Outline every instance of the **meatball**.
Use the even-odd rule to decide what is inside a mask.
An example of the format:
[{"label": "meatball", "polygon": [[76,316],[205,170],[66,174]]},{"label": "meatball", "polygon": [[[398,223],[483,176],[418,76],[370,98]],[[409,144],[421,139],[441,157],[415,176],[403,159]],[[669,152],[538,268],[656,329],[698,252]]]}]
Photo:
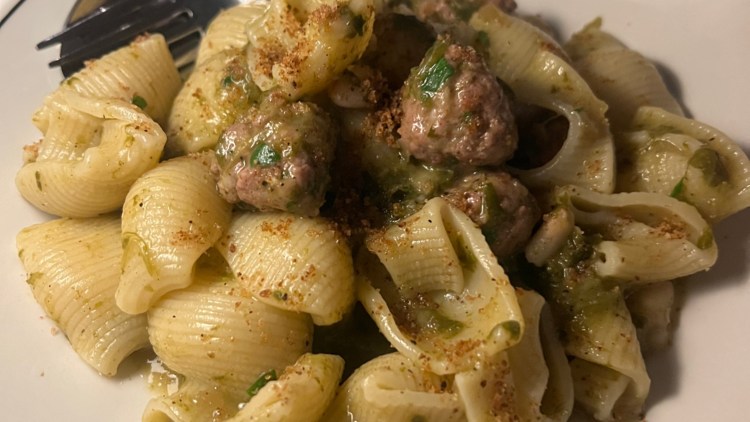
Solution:
[{"label": "meatball", "polygon": [[413,70],[404,88],[402,98],[403,117],[399,131],[402,144],[408,152],[416,158],[432,165],[445,165],[457,162],[474,166],[502,164],[511,157],[517,147],[518,137],[509,97],[473,48],[450,44],[445,40],[440,40],[429,51],[419,67]]},{"label": "meatball", "polygon": [[333,157],[337,136],[337,132],[329,116],[315,104],[303,102],[288,103],[282,96],[271,94],[258,108],[252,108],[224,131],[216,148],[216,160],[212,167],[220,194],[230,203],[244,202],[262,211],[282,210],[308,216],[317,216],[330,180],[329,170]]},{"label": "meatball", "polygon": [[481,229],[494,254],[499,257],[506,256],[518,251],[530,237],[533,228],[542,215],[534,198],[520,182],[504,172],[479,173],[466,176],[444,194],[447,201],[467,214]]}]

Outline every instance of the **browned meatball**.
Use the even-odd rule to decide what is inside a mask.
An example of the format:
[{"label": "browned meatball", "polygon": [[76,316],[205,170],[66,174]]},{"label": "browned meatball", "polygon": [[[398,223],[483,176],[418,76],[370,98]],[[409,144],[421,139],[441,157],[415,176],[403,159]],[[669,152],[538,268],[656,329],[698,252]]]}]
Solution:
[{"label": "browned meatball", "polygon": [[216,147],[216,161],[211,169],[217,179],[219,192],[229,203],[244,202],[262,211],[283,210],[309,216],[317,216],[330,180],[329,170],[333,157],[337,134],[329,116],[315,104],[303,102],[288,103],[282,97],[271,94],[258,108],[252,108],[225,131]]},{"label": "browned meatball", "polygon": [[403,90],[403,117],[399,131],[402,145],[416,158],[432,165],[443,165],[457,162],[474,166],[502,164],[512,156],[517,146],[518,138],[509,98],[476,51],[472,48],[449,43],[445,40],[439,40],[429,51],[419,67],[413,70]]},{"label": "browned meatball", "polygon": [[480,173],[467,176],[458,182],[443,195],[454,206],[460,209],[470,217],[476,224],[480,226],[487,241],[495,255],[499,257],[505,256],[518,251],[523,246],[530,236],[533,228],[540,217],[541,213],[534,198],[520,182],[504,172]]}]

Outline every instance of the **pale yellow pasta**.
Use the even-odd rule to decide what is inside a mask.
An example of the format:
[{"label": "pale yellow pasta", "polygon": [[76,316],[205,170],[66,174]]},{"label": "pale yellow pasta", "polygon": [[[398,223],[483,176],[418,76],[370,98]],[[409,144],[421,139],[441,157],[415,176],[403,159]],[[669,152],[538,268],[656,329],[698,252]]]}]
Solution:
[{"label": "pale yellow pasta", "polygon": [[339,389],[331,405],[320,422],[384,422],[412,422],[416,421],[443,422],[466,422],[463,404],[452,390],[451,377],[441,377],[423,370],[401,354],[395,353],[378,357],[358,368]]},{"label": "pale yellow pasta", "polygon": [[229,394],[242,396],[261,374],[271,370],[279,372],[310,350],[312,339],[312,325],[309,316],[281,310],[264,304],[251,297],[245,297],[240,286],[223,265],[203,265],[197,268],[193,284],[184,289],[171,292],[158,301],[148,312],[148,328],[150,340],[156,353],[165,365],[183,375],[189,380],[213,387]]},{"label": "pale yellow pasta", "polygon": [[647,59],[639,53],[631,50],[613,36],[601,30],[602,20],[597,18],[578,33],[574,34],[569,42],[565,44],[565,50],[569,53],[575,67],[597,96],[608,105],[607,116],[612,126],[613,132],[618,133],[631,127],[633,117],[641,106],[651,106],[661,108],[679,116],[684,116],[681,107],[669,92],[656,67]]},{"label": "pale yellow pasta", "polygon": [[195,69],[175,99],[166,128],[168,139],[165,149],[165,156],[174,157],[213,148],[224,130],[258,100],[260,92],[252,80],[247,68],[247,61],[242,49],[228,49],[208,58]]},{"label": "pale yellow pasta", "polygon": [[339,356],[319,354],[305,354],[293,365],[287,367],[279,377],[278,381],[272,381],[265,385],[230,421],[235,422],[318,422],[333,398],[339,385],[345,362]]},{"label": "pale yellow pasta", "polygon": [[614,190],[615,159],[613,143],[605,113],[608,106],[596,97],[584,80],[568,62],[566,54],[556,42],[541,30],[519,18],[507,15],[493,5],[486,5],[473,15],[469,23],[473,28],[486,34],[488,42],[488,53],[487,64],[494,74],[510,86],[519,102],[547,108],[565,117],[569,122],[568,135],[560,151],[547,163],[539,168],[515,171],[522,182],[529,188],[548,189],[561,185],[573,184],[609,194]]},{"label": "pale yellow pasta", "polygon": [[618,280],[633,285],[670,280],[708,269],[716,262],[718,252],[710,226],[692,206],[667,196],[651,193],[626,193],[606,195],[581,188],[569,187],[558,189],[559,201],[569,206],[575,216],[575,223],[589,235],[600,234],[604,239],[593,247],[602,256],[594,265],[596,272],[602,277]]},{"label": "pale yellow pasta", "polygon": [[526,331],[519,344],[497,355],[490,361],[473,369],[456,375],[454,387],[464,404],[468,422],[494,422],[498,420],[526,422],[548,421],[565,421],[571,416],[573,405],[573,382],[569,366],[563,348],[558,339],[554,324],[548,311],[543,311],[545,300],[535,292],[517,289],[517,294],[526,324]]},{"label": "pale yellow pasta", "polygon": [[216,246],[227,260],[241,286],[261,302],[283,309],[311,314],[314,322],[319,325],[328,325],[339,321],[354,304],[354,273],[350,251],[346,241],[329,221],[319,217],[313,218],[302,217],[289,213],[276,212],[272,213],[237,213],[225,235]]},{"label": "pale yellow pasta", "polygon": [[233,393],[222,388],[191,379],[188,379],[179,386],[178,391],[172,394],[155,397],[148,402],[142,416],[142,422],[197,422],[225,420],[236,413],[239,405],[247,399],[247,394]]},{"label": "pale yellow pasta", "polygon": [[618,190],[634,192],[653,192],[672,196],[695,206],[708,222],[715,223],[750,206],[750,160],[736,142],[720,131],[706,124],[674,114],[659,108],[651,107],[640,107],[633,120],[632,131],[621,134],[618,149],[626,164],[620,166],[618,173]]},{"label": "pale yellow pasta", "polygon": [[192,281],[195,264],[202,254],[214,244],[228,226],[231,218],[231,205],[225,202],[216,191],[215,182],[210,173],[210,161],[212,153],[201,153],[166,161],[139,179],[132,187],[123,206],[122,241],[124,251],[122,261],[122,275],[116,295],[118,306],[126,312],[134,314],[146,312],[164,293],[189,286]]},{"label": "pale yellow pasta", "polygon": [[243,48],[249,42],[245,30],[246,24],[260,17],[268,7],[268,3],[260,1],[254,0],[247,3],[237,5],[221,12],[211,23],[201,41],[196,62],[199,65],[216,54],[225,50]]},{"label": "pale yellow pasta", "polygon": [[[133,43],[108,54],[97,60],[89,61],[84,69],[64,81],[57,92],[74,92],[88,98],[120,100],[130,103],[139,104],[152,119],[161,125],[165,124],[174,99],[182,82],[167,45],[163,36],[159,34],[138,37]],[[44,105],[34,116],[35,124],[43,131],[45,109]]]},{"label": "pale yellow pasta", "polygon": [[[358,283],[358,297],[384,335],[398,351],[424,369],[439,374],[450,374],[463,371],[491,358],[499,352],[516,344],[523,334],[524,322],[514,291],[507,277],[489,248],[481,232],[465,214],[450,206],[440,197],[427,202],[423,209],[399,224],[408,234],[397,242],[388,236],[394,232],[386,232],[368,239],[368,248],[382,256],[392,257],[394,261],[390,266],[398,268],[402,258],[407,264],[412,261],[410,227],[423,221],[445,225],[446,243],[451,245],[462,269],[464,286],[460,292],[450,292],[447,286],[420,293],[419,300],[412,300],[412,292],[399,291],[388,271],[374,255],[362,251],[357,261]],[[403,329],[397,318],[413,320],[420,329],[416,334]],[[399,316],[393,313],[396,308],[405,309],[409,316]],[[431,260],[432,251],[426,250],[422,252],[424,260]],[[424,285],[415,278],[415,285]],[[419,303],[427,303],[426,307],[419,307]]]},{"label": "pale yellow pasta", "polygon": [[122,206],[128,191],[137,178],[157,164],[166,139],[162,130],[152,119],[136,106],[120,100],[102,100],[86,98],[72,92],[56,92],[47,97],[42,112],[37,114],[37,124],[43,131],[45,137],[34,153],[26,154],[25,163],[16,176],[16,186],[25,199],[43,211],[65,217],[92,217],[116,210]]},{"label": "pale yellow pasta", "polygon": [[352,63],[364,53],[372,33],[375,16],[375,11],[372,0],[272,0],[268,9],[262,17],[248,23],[247,34],[249,41],[248,57],[254,81],[265,91],[277,86],[293,100],[305,95],[310,95],[323,90]]},{"label": "pale yellow pasta", "polygon": [[27,273],[27,282],[37,301],[47,314],[65,333],[73,348],[85,362],[105,376],[114,376],[119,364],[131,353],[148,345],[147,323],[145,315],[133,316],[122,312],[115,304],[114,294],[119,280],[118,263],[122,253],[120,245],[120,221],[118,217],[110,216],[83,220],[69,219],[59,219],[24,229],[17,235],[17,246],[22,263]]}]

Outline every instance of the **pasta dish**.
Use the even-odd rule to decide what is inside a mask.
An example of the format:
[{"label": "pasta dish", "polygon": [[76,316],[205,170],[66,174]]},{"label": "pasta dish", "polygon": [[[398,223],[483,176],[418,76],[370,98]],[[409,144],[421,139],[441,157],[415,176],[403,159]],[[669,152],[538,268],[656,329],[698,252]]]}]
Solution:
[{"label": "pasta dish", "polygon": [[221,12],[206,31],[193,69],[177,69],[162,34],[147,34],[87,65],[46,97],[31,119],[44,138],[25,147],[15,186],[27,202],[59,219],[25,228],[15,239],[35,300],[64,333],[80,359],[108,378],[116,374],[120,363],[138,349],[154,348],[163,386],[145,406],[143,422],[271,421],[298,422],[566,422],[577,410],[598,421],[641,422],[651,382],[642,356],[670,346],[675,308],[675,282],[712,267],[719,256],[711,226],[750,205],[750,160],[736,143],[719,130],[686,116],[651,62],[605,31],[597,18],[564,43],[542,18],[516,13],[514,0],[272,0],[247,3]]}]

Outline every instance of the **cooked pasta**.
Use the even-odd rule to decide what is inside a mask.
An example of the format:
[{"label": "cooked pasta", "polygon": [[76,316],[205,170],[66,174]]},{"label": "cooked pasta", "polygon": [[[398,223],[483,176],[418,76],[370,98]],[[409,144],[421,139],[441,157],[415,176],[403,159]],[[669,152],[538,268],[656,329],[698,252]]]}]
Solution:
[{"label": "cooked pasta", "polygon": [[38,208],[51,214],[67,217],[93,217],[119,209],[123,204],[128,191],[137,178],[157,164],[166,138],[160,127],[135,105],[119,100],[101,100],[85,98],[77,94],[61,92],[47,96],[44,110],[36,115],[38,127],[43,128],[45,138],[25,157],[25,163],[16,176],[16,186],[24,198]]},{"label": "cooked pasta", "polygon": [[148,330],[151,343],[164,364],[190,380],[225,389],[236,394],[243,393],[262,373],[272,370],[281,371],[310,349],[312,328],[309,316],[281,310],[264,304],[251,297],[243,296],[241,288],[228,271],[220,265],[209,265],[205,263],[196,269],[195,280],[190,287],[167,294],[148,311]]},{"label": "cooked pasta", "polygon": [[488,4],[475,13],[470,22],[471,26],[485,35],[489,54],[488,63],[494,74],[510,86],[519,101],[552,110],[565,117],[569,122],[569,130],[562,147],[552,160],[540,168],[518,171],[521,181],[533,188],[550,188],[554,186],[572,184],[611,194],[614,188],[614,148],[605,113],[608,105],[596,97],[585,81],[568,62],[567,55],[555,41],[542,31],[521,19],[507,15],[495,7]]},{"label": "cooked pasta", "polygon": [[202,36],[195,68],[182,86],[167,43],[162,35],[143,35],[130,45],[92,62],[45,98],[32,120],[45,139],[25,148],[16,186],[25,199],[41,210],[64,218],[25,229],[18,236],[19,255],[36,301],[60,327],[83,360],[108,377],[132,351],[151,345],[161,366],[154,379],[170,378],[169,385],[146,404],[143,422],[567,422],[575,408],[600,422],[640,422],[651,386],[643,356],[671,345],[680,280],[713,267],[719,252],[712,225],[750,206],[750,160],[734,141],[715,128],[687,117],[652,62],[603,30],[598,18],[563,43],[541,17],[518,14],[514,0],[249,0],[218,14]]},{"label": "cooked pasta", "polygon": [[342,1],[324,0],[272,0],[269,7],[262,17],[247,24],[249,47],[248,56],[253,79],[264,91],[277,86],[292,99],[320,92],[349,66],[364,53],[372,33],[375,14],[372,0],[346,0]]},{"label": "cooked pasta", "polygon": [[148,345],[147,323],[145,315],[132,316],[123,312],[116,306],[114,295],[119,279],[118,263],[122,254],[120,243],[120,219],[112,216],[84,220],[61,219],[39,224],[25,229],[17,235],[18,254],[27,273],[27,282],[37,301],[47,314],[66,335],[72,347],[86,363],[105,376],[115,376],[119,364],[131,353]]},{"label": "cooked pasta", "polygon": [[134,314],[146,312],[161,296],[170,291],[186,287],[193,281],[195,263],[219,238],[229,224],[231,217],[231,206],[220,198],[209,172],[210,154],[202,153],[165,161],[139,179],[130,190],[123,206],[122,238],[123,252],[121,267],[122,274],[116,296],[118,306],[126,312]]},{"label": "cooked pasta", "polygon": [[[392,273],[370,254],[362,253],[358,259],[358,297],[378,325],[381,331],[397,350],[426,370],[442,375],[464,371],[519,342],[524,332],[524,321],[514,292],[503,270],[497,263],[479,229],[462,213],[441,199],[433,199],[428,202],[422,210],[398,225],[368,240],[368,248],[379,255],[381,261],[391,261],[389,267],[397,269]],[[456,262],[445,259],[433,259],[433,254],[440,256],[441,250],[420,249],[421,226],[425,222],[442,226],[443,243],[453,249],[451,257],[459,257]],[[461,268],[462,288],[458,291],[449,291],[454,288],[448,277],[444,278],[442,286],[435,275],[447,272],[439,266],[451,266],[458,263]],[[409,277],[409,285],[396,281],[396,277],[406,273]],[[432,286],[430,290],[413,290],[412,286]],[[407,273],[400,268],[413,268],[417,270]],[[437,271],[428,271],[436,267]]]},{"label": "cooked pasta", "polygon": [[305,218],[286,213],[250,214],[240,213],[235,216],[225,235],[217,245],[218,250],[224,255],[242,287],[263,303],[282,309],[311,314],[314,322],[319,325],[328,325],[339,321],[354,303],[354,278],[351,253],[344,240],[331,223],[321,218]]},{"label": "cooked pasta", "polygon": [[358,422],[378,422],[383,421],[402,422],[425,421],[444,422],[465,421],[464,407],[457,394],[451,391],[451,381],[449,377],[442,377],[426,371],[415,365],[413,361],[398,353],[394,353],[376,358],[360,367],[339,389],[332,403],[320,422],[344,422],[354,420]]},{"label": "cooked pasta", "polygon": [[264,2],[251,1],[251,2],[227,9],[219,14],[210,24],[201,42],[196,61],[198,65],[204,62],[218,53],[226,50],[242,48],[248,43],[248,39],[245,30],[247,24],[259,18],[268,7]]}]

